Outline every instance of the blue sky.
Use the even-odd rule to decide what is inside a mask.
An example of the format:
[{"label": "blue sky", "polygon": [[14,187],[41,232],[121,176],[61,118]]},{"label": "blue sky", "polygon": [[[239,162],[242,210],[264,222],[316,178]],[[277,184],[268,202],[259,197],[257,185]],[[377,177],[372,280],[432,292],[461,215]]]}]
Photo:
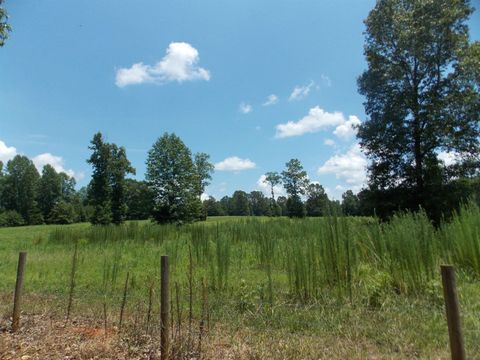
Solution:
[{"label": "blue sky", "polygon": [[[260,178],[266,171],[281,171],[290,158],[299,158],[312,180],[319,182],[337,199],[346,188],[360,189],[365,180],[365,160],[357,146],[351,125],[365,120],[362,98],[357,92],[356,79],[366,67],[363,55],[363,21],[376,2],[371,0],[210,1],[152,1],[71,1],[61,0],[19,1],[7,0],[5,4],[14,30],[6,46],[0,49],[0,160],[7,160],[17,153],[31,157],[38,166],[49,163],[74,175],[80,186],[87,185],[91,169],[85,160],[89,157],[88,143],[95,132],[101,131],[109,141],[125,147],[139,179],[144,178],[146,154],[153,142],[166,131],[178,134],[193,152],[201,151],[209,154],[217,169],[207,193],[219,198],[238,189],[248,191],[264,189]],[[480,39],[480,15],[477,9],[470,21],[471,39]],[[472,2],[475,7],[480,8],[479,0]]]}]

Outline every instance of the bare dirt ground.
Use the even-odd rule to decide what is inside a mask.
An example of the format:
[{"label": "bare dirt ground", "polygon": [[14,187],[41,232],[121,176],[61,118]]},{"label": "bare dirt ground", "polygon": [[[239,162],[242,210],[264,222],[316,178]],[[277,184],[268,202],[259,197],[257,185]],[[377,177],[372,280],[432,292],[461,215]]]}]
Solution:
[{"label": "bare dirt ground", "polygon": [[157,351],[153,345],[152,339],[148,337],[142,338],[143,346],[133,346],[127,341],[114,329],[108,329],[106,334],[104,328],[92,327],[86,322],[79,319],[73,319],[68,322],[52,319],[45,315],[35,315],[22,318],[22,328],[16,333],[10,333],[10,325],[7,320],[2,320],[0,338],[0,360],[14,360],[72,359],[152,359],[158,357]]},{"label": "bare dirt ground", "polygon": [[[4,318],[0,320],[0,360],[89,359],[160,359],[159,335],[140,335],[132,329],[124,329],[121,333],[115,328],[108,328],[106,333],[100,320],[75,318],[66,323],[64,319],[55,319],[46,314],[23,316],[21,329],[16,333],[10,332],[10,319]],[[237,329],[233,332],[215,326],[209,334],[205,334],[200,345],[198,338],[191,339],[190,347],[186,338],[179,339],[175,334],[170,359],[208,359],[221,360],[236,359],[243,360],[266,359],[393,359],[418,358],[413,354],[406,352],[395,353],[379,348],[377,344],[365,340],[361,341],[291,334],[256,333],[246,329]],[[446,354],[432,354],[431,359],[444,359]]]}]

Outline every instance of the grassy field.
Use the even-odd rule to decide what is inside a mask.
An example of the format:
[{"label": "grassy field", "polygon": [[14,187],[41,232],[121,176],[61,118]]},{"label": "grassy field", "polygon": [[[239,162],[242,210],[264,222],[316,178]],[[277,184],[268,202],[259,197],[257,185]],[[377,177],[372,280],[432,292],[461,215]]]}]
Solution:
[{"label": "grassy field", "polygon": [[[227,346],[230,358],[273,358],[288,359],[351,358],[448,358],[448,335],[444,313],[439,267],[442,262],[456,265],[463,323],[468,357],[480,359],[480,210],[474,205],[464,209],[449,223],[435,229],[422,214],[403,214],[385,225],[372,218],[349,218],[335,217],[298,220],[267,218],[213,218],[204,223],[180,227],[155,225],[149,222],[131,222],[119,227],[93,227],[86,223],[64,226],[41,226],[0,229],[0,312],[6,319],[11,311],[11,297],[14,286],[18,251],[28,251],[25,285],[25,314],[47,313],[58,319],[65,316],[72,280],[72,264],[75,268],[72,316],[87,319],[95,326],[103,326],[106,317],[108,327],[117,326],[127,273],[129,277],[124,326],[132,334],[146,333],[148,328],[158,328],[160,255],[169,255],[171,266],[171,281],[173,332],[180,343],[190,328],[197,357],[222,358]],[[203,334],[203,354],[198,354],[198,339]],[[189,317],[190,302],[192,306],[192,326]],[[188,349],[176,355],[184,358]]]}]

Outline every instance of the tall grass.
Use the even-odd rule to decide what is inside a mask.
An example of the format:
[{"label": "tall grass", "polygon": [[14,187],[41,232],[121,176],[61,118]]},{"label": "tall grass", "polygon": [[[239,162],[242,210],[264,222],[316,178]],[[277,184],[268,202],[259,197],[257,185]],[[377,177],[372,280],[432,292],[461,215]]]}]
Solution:
[{"label": "tall grass", "polygon": [[71,247],[77,240],[83,247],[82,254],[90,253],[94,258],[84,259],[85,262],[98,263],[103,275],[101,289],[97,292],[105,296],[118,286],[117,279],[121,271],[124,277],[127,267],[132,273],[132,277],[146,284],[158,275],[158,258],[161,253],[170,255],[174,275],[179,282],[186,281],[190,248],[194,259],[196,271],[205,278],[212,289],[223,293],[228,290],[232,295],[239,289],[239,280],[243,279],[264,288],[269,303],[284,296],[304,301],[321,298],[326,289],[333,289],[339,298],[348,298],[351,302],[355,298],[360,285],[365,283],[365,271],[382,274],[386,287],[400,294],[421,294],[437,275],[438,265],[443,262],[451,262],[459,268],[480,277],[480,209],[473,203],[462,208],[451,221],[435,228],[423,212],[398,214],[389,223],[382,223],[376,219],[333,216],[315,219],[294,220],[282,218],[264,219],[249,218],[226,222],[186,225],[182,227],[133,222],[120,226],[90,227],[83,229],[55,228],[50,234],[47,246],[60,245]]}]

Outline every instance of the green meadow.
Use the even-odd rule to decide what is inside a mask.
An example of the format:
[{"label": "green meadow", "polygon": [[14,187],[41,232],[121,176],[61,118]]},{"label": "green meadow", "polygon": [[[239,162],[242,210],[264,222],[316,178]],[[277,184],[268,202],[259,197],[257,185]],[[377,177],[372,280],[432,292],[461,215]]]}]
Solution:
[{"label": "green meadow", "polygon": [[[65,316],[70,293],[72,297],[72,317],[84,317],[116,327],[128,274],[124,323],[139,331],[158,323],[159,304],[160,255],[169,255],[171,307],[174,324],[198,323],[208,319],[208,326],[233,336],[242,329],[251,343],[265,350],[265,341],[291,341],[299,350],[285,358],[307,358],[310,344],[321,339],[333,339],[333,344],[346,344],[346,356],[370,356],[372,352],[387,357],[448,357],[448,336],[439,270],[440,264],[449,263],[456,266],[462,318],[468,355],[480,353],[480,210],[473,204],[465,207],[447,223],[435,228],[423,213],[398,215],[386,224],[372,218],[327,217],[302,219],[225,217],[211,218],[206,222],[180,226],[155,224],[147,221],[101,227],[84,224],[57,226],[50,225],[0,229],[0,287],[2,316],[9,317],[19,251],[28,251],[24,288],[25,292],[24,313],[48,312],[57,317]],[[188,314],[192,306],[192,320]]]}]

